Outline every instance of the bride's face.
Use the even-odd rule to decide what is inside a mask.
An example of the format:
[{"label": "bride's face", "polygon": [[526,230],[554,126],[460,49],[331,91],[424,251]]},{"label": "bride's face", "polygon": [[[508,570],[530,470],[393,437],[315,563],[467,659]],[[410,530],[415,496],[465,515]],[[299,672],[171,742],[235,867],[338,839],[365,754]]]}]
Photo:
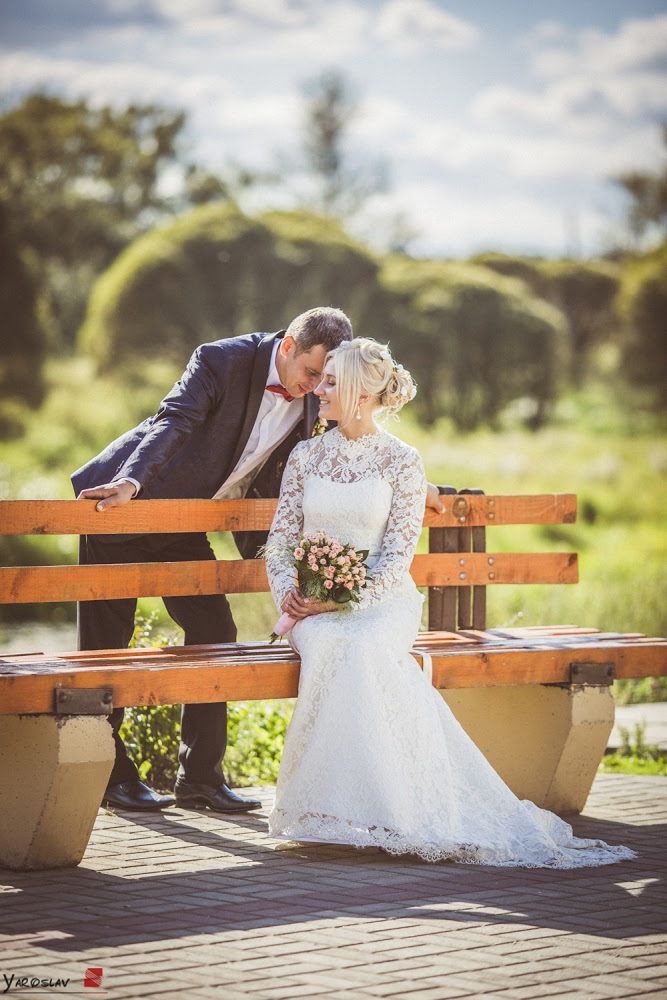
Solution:
[{"label": "bride's face", "polygon": [[319,414],[324,418],[339,421],[341,418],[341,412],[336,383],[335,366],[333,360],[329,360],[326,365],[323,372],[322,378],[319,384],[314,390],[319,399]]}]

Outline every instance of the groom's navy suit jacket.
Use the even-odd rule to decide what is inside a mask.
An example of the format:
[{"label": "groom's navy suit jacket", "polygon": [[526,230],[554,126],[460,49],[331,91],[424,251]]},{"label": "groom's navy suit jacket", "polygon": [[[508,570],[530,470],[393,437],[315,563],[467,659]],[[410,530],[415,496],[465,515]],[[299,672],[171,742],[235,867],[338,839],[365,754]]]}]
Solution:
[{"label": "groom's navy suit jacket", "polygon": [[[205,344],[196,349],[183,375],[159,406],[157,413],[121,436],[71,476],[75,492],[128,476],[141,483],[141,499],[211,498],[234,470],[251,433],[265,389],[274,343],[284,335],[284,331],[272,334],[255,333]],[[316,418],[318,401],[312,394],[304,399],[304,417],[286,439],[275,449],[254,480],[247,495],[258,497],[278,496],[285,460],[297,441],[310,436]],[[246,534],[245,540],[237,536],[237,544],[245,558],[255,555],[257,538]]]}]

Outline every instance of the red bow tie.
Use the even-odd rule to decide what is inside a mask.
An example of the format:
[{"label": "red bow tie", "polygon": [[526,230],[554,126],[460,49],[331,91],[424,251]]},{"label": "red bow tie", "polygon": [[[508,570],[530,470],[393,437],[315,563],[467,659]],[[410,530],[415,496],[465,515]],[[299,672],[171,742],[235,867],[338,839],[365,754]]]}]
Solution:
[{"label": "red bow tie", "polygon": [[275,384],[273,385],[267,385],[266,388],[269,391],[282,396],[289,402],[293,401],[295,397],[289,393],[285,387],[280,384]]}]

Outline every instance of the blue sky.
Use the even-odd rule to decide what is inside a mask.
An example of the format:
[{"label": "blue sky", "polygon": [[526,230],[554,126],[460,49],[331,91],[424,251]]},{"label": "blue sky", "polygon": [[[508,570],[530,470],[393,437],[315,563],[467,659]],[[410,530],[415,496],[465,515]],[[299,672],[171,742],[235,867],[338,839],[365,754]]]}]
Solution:
[{"label": "blue sky", "polygon": [[[298,152],[303,82],[332,67],[343,71],[354,85],[361,106],[349,136],[350,155],[359,162],[383,160],[388,166],[391,185],[351,224],[363,237],[381,244],[390,216],[401,212],[418,234],[411,248],[420,253],[461,256],[487,249],[556,255],[575,250],[589,256],[609,248],[620,234],[623,200],[607,178],[632,167],[656,169],[662,161],[659,123],[667,121],[667,3],[654,0],[504,0],[217,0],[4,0],[0,12],[0,90],[6,103],[39,86],[71,98],[83,96],[102,102],[154,101],[188,110],[193,154],[216,170],[229,160],[264,168]],[[256,193],[248,209],[278,201],[288,206],[290,194]]]}]

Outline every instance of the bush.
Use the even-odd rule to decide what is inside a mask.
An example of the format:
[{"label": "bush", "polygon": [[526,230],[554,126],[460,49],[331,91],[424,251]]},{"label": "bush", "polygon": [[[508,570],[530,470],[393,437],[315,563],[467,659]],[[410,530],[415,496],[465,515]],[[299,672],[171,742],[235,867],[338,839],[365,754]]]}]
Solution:
[{"label": "bush", "polygon": [[625,323],[625,336],[623,348],[623,369],[625,377],[635,386],[646,391],[648,404],[652,410],[664,413],[667,409],[667,272],[667,241],[658,248],[629,264],[625,269],[619,299],[619,308]]},{"label": "bush", "polygon": [[661,702],[667,702],[667,677],[648,677],[639,679],[622,679],[614,682],[614,699],[616,704],[621,705],[639,704]]},{"label": "bush", "polygon": [[569,374],[574,385],[581,385],[588,374],[595,347],[601,343],[616,342],[618,337],[618,321],[615,311],[615,300],[619,286],[619,275],[617,266],[607,262],[585,262],[565,260],[544,263],[543,270],[550,280],[546,298],[560,309],[567,319],[571,365]]},{"label": "bush", "polygon": [[667,775],[667,752],[663,751],[656,745],[649,745],[644,742],[645,726],[639,723],[634,726],[634,740],[632,740],[628,728],[618,726],[621,739],[621,745],[615,753],[605,755],[600,765],[600,771],[607,773],[623,773],[647,775]]},{"label": "bush", "polygon": [[36,410],[42,402],[45,392],[43,373],[46,343],[38,312],[37,283],[25,253],[20,251],[12,236],[5,207],[0,205],[0,313],[2,317],[0,334],[0,439],[18,436],[24,431],[18,402]]},{"label": "bush", "polygon": [[515,400],[524,399],[528,425],[536,428],[543,424],[556,393],[559,366],[562,362],[564,325],[558,310],[530,294],[521,282],[493,274],[486,268],[469,264],[412,260],[399,256],[387,259],[381,272],[381,282],[395,302],[383,325],[392,335],[398,354],[416,376],[420,389],[416,405],[422,419],[430,426],[441,414],[450,417],[458,429],[469,431],[481,425],[495,426],[503,410]]},{"label": "bush", "polygon": [[[147,780],[158,789],[165,789],[174,784],[178,763],[178,749],[180,741],[180,706],[162,705],[151,707],[133,707],[126,709],[120,734],[138,770],[142,780]],[[137,613],[134,633],[129,648],[161,647],[177,645],[181,639],[182,630],[172,629],[165,633],[156,631],[157,614],[153,612],[146,617]]]},{"label": "bush", "polygon": [[251,219],[232,205],[205,205],[136,240],[97,281],[91,296],[86,321],[79,334],[79,345],[96,359],[101,369],[116,367],[126,362],[157,357],[185,362],[193,350],[202,342],[255,331],[273,331],[287,325],[297,314],[319,304],[339,306],[363,329],[375,285],[376,264],[370,253],[347,236],[335,221],[303,213],[270,213],[259,219]]},{"label": "bush", "polygon": [[285,737],[294,706],[294,700],[245,702],[230,704],[228,712],[228,747],[224,761],[225,773],[231,786],[241,787],[251,785],[276,784]]},{"label": "bush", "polygon": [[575,385],[581,385],[588,374],[596,345],[617,339],[618,325],[615,309],[615,299],[619,286],[619,268],[609,261],[583,261],[566,259],[557,261],[550,261],[534,258],[514,257],[497,253],[487,253],[475,257],[474,261],[504,276],[520,279],[533,294],[557,307],[565,317],[567,327],[569,362],[569,376]]}]

